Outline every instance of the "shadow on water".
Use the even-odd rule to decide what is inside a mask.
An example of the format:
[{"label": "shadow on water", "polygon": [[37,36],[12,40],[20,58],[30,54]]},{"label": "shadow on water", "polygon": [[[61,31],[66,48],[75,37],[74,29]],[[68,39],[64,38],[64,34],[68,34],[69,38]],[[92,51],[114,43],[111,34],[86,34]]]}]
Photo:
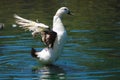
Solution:
[{"label": "shadow on water", "polygon": [[59,80],[57,79],[62,80],[66,80],[66,74],[64,70],[63,71],[63,67],[62,69],[61,67],[56,65],[44,66],[42,64],[41,68],[40,66],[35,68],[31,71],[33,71],[33,73],[37,73],[38,74],[38,78],[41,80],[49,79],[50,80]]}]

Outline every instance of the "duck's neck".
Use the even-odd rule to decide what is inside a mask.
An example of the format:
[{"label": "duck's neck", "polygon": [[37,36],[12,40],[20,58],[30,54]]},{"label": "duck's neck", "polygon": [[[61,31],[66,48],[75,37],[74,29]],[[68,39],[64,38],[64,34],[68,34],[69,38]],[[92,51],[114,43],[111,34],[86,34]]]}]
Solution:
[{"label": "duck's neck", "polygon": [[57,14],[53,17],[53,31],[59,32],[60,31],[65,31],[64,25],[63,24],[61,20],[62,16],[63,15],[59,14],[55,13]]}]

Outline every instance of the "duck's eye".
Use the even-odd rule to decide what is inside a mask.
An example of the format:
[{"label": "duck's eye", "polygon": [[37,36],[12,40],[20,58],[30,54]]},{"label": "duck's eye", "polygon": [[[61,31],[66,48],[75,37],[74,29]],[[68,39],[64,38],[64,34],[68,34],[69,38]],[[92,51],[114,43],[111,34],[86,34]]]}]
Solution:
[{"label": "duck's eye", "polygon": [[66,10],[68,9],[63,9]]}]

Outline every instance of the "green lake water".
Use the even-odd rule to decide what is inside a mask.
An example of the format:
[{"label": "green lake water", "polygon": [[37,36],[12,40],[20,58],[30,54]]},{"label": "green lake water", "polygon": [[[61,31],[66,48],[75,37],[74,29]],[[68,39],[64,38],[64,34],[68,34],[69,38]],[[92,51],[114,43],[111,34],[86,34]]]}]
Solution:
[{"label": "green lake water", "polygon": [[[4,29],[0,30],[0,80],[120,80],[120,1],[118,0],[1,0],[0,3],[0,23],[4,23],[5,26]],[[30,51],[32,47],[36,48],[39,52],[44,47],[43,43],[38,39],[34,39],[29,31],[25,31],[22,29],[18,27],[14,27],[11,25],[15,24],[15,20],[13,17],[14,14],[17,14],[23,17],[31,20],[35,20],[37,19],[42,23],[46,24],[52,27],[52,19],[55,13],[58,8],[63,7],[61,6],[65,6],[67,7],[72,11],[73,15],[74,16],[64,15],[63,18],[63,22],[67,30],[68,34],[68,40],[66,44],[65,45],[64,50],[60,58],[54,64],[54,66],[44,66],[30,55]]]}]

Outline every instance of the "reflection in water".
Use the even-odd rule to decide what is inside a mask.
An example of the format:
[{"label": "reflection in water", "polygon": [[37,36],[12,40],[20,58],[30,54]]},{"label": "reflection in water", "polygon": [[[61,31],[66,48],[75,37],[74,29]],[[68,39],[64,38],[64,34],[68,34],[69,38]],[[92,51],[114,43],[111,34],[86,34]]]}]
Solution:
[{"label": "reflection in water", "polygon": [[66,79],[64,70],[60,67],[55,65],[52,65],[48,66],[43,66],[40,68],[34,71],[37,71],[39,75],[39,80],[49,80],[47,79],[51,80],[55,79],[58,80],[65,80]]}]

